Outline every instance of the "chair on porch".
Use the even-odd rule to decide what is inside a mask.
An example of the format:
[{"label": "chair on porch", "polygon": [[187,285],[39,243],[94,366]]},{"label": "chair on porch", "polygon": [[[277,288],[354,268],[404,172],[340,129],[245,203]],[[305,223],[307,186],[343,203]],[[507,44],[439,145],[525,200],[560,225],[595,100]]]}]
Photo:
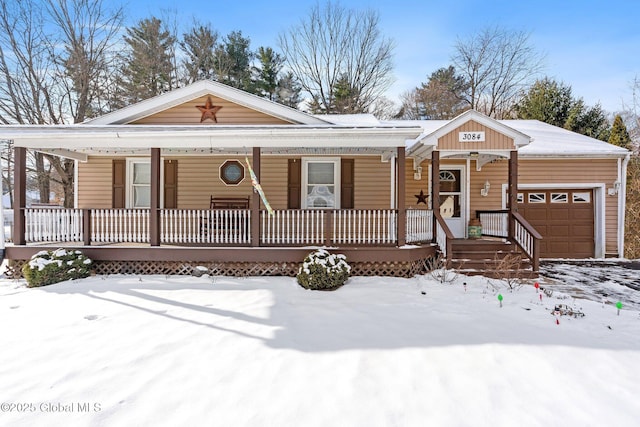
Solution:
[{"label": "chair on porch", "polygon": [[202,217],[200,222],[201,232],[203,236],[209,236],[210,232],[216,230],[227,234],[232,233],[239,232],[242,226],[238,215],[220,212],[220,211],[249,209],[250,205],[250,196],[242,197],[217,197],[211,194],[210,199],[210,210],[217,211]]}]

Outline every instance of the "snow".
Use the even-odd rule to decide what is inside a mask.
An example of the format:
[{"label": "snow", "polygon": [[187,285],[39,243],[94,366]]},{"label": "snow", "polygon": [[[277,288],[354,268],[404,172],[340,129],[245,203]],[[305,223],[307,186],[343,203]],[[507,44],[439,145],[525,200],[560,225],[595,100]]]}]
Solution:
[{"label": "snow", "polygon": [[[438,283],[427,275],[410,279],[352,277],[344,287],[332,292],[306,291],[291,277],[258,277],[99,276],[38,288],[26,288],[23,281],[0,280],[0,328],[3,343],[0,355],[0,402],[24,406],[2,406],[0,425],[38,426],[43,425],[90,426],[134,425],[305,426],[513,426],[637,425],[640,413],[637,397],[640,393],[640,312],[624,304],[619,316],[613,302],[579,299],[557,290],[541,299],[531,283],[511,292],[504,283],[479,277],[460,276],[452,283]],[[565,304],[584,312],[586,317],[552,316],[555,304]],[[636,295],[636,290],[628,288],[620,297]],[[554,284],[542,281],[547,292]],[[500,309],[497,294],[505,296]]]}]

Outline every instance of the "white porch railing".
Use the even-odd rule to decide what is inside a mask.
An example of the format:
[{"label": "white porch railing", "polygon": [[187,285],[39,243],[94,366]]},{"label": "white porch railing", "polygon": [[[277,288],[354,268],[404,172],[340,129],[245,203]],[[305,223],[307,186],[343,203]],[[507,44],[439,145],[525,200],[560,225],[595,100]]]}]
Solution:
[{"label": "white porch railing", "polygon": [[78,209],[54,208],[27,208],[25,211],[25,242],[79,242],[83,240],[82,216],[82,210]]},{"label": "white porch railing", "polygon": [[479,211],[478,213],[480,221],[482,225],[482,234],[484,235],[498,237],[508,237],[509,230],[508,227],[509,216],[508,211]]},{"label": "white porch railing", "polygon": [[285,245],[289,244],[302,245],[319,245],[324,243],[325,239],[325,219],[326,211],[322,210],[275,210],[272,216],[266,211],[261,211],[261,228],[260,243],[268,245]]},{"label": "white porch railing", "polygon": [[420,209],[409,209],[405,212],[407,213],[406,232],[406,243],[427,242],[432,240],[433,236],[433,214],[432,210]]},{"label": "white porch railing", "polygon": [[333,231],[332,244],[392,244],[396,242],[396,226],[397,212],[394,210],[333,210]]},{"label": "white porch railing", "polygon": [[445,230],[439,221],[437,222],[436,223],[436,242],[442,253],[446,258],[447,256],[447,235]]},{"label": "white porch railing", "polygon": [[[337,210],[277,210],[272,217],[265,211],[261,211],[259,237],[261,245],[376,245],[389,245],[397,243],[397,211],[389,209]],[[86,239],[91,243],[150,243],[149,209],[88,209],[89,228],[84,230],[83,209],[43,208],[30,208],[25,210],[26,236],[27,242],[82,242]],[[228,244],[251,245],[251,209],[161,209],[160,214],[160,242],[168,244]],[[429,210],[409,209],[407,213],[406,238],[408,243],[431,241],[433,236],[433,213]],[[13,218],[9,216],[9,225]]]},{"label": "white porch railing", "polygon": [[149,243],[149,209],[91,209],[91,241],[101,243]]},{"label": "white porch railing", "polygon": [[[162,243],[196,243],[219,244],[249,244],[251,240],[251,211],[247,209],[224,209],[202,210],[176,210],[163,210],[164,216],[161,220],[162,227],[168,231],[167,238]],[[186,220],[187,224],[181,224],[181,220]]]}]

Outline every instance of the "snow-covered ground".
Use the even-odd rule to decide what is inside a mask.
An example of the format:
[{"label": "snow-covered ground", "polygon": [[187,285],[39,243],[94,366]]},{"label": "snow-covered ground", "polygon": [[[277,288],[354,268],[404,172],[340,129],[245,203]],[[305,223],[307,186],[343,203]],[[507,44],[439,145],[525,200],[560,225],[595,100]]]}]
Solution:
[{"label": "snow-covered ground", "polygon": [[[627,287],[619,316],[614,301],[575,299],[556,289],[550,297],[540,295],[531,284],[512,292],[499,282],[477,277],[460,277],[452,284],[440,284],[427,276],[410,279],[354,277],[335,292],[306,291],[291,278],[253,278],[130,276],[96,277],[33,289],[25,288],[23,282],[0,280],[0,426],[134,426],[484,426],[637,426],[640,414],[640,312],[624,302],[638,292]],[[585,313],[584,317],[555,316],[551,313],[558,303]]]}]

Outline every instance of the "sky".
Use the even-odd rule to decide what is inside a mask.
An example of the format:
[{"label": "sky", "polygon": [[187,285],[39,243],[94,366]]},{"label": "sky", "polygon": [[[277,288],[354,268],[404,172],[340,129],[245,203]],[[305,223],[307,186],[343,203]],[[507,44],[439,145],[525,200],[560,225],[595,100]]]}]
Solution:
[{"label": "sky", "polygon": [[[631,99],[631,81],[640,74],[640,2],[633,0],[580,0],[538,0],[534,2],[477,0],[436,1],[430,0],[343,0],[340,5],[355,10],[373,9],[380,14],[380,27],[383,35],[395,40],[395,81],[387,95],[396,102],[398,96],[424,82],[433,71],[449,65],[454,43],[458,38],[465,39],[485,28],[498,25],[507,29],[530,32],[530,43],[545,57],[543,74],[572,86],[574,97],[582,97],[589,106],[599,102],[608,112],[620,111]],[[315,0],[273,0],[269,1],[201,2],[169,0],[131,0],[124,6],[127,13],[126,25],[134,25],[141,19],[153,16],[176,16],[177,22],[187,28],[195,21],[209,23],[222,35],[238,29],[251,39],[251,47],[268,46],[277,49],[278,34],[285,32],[306,17]]]}]

